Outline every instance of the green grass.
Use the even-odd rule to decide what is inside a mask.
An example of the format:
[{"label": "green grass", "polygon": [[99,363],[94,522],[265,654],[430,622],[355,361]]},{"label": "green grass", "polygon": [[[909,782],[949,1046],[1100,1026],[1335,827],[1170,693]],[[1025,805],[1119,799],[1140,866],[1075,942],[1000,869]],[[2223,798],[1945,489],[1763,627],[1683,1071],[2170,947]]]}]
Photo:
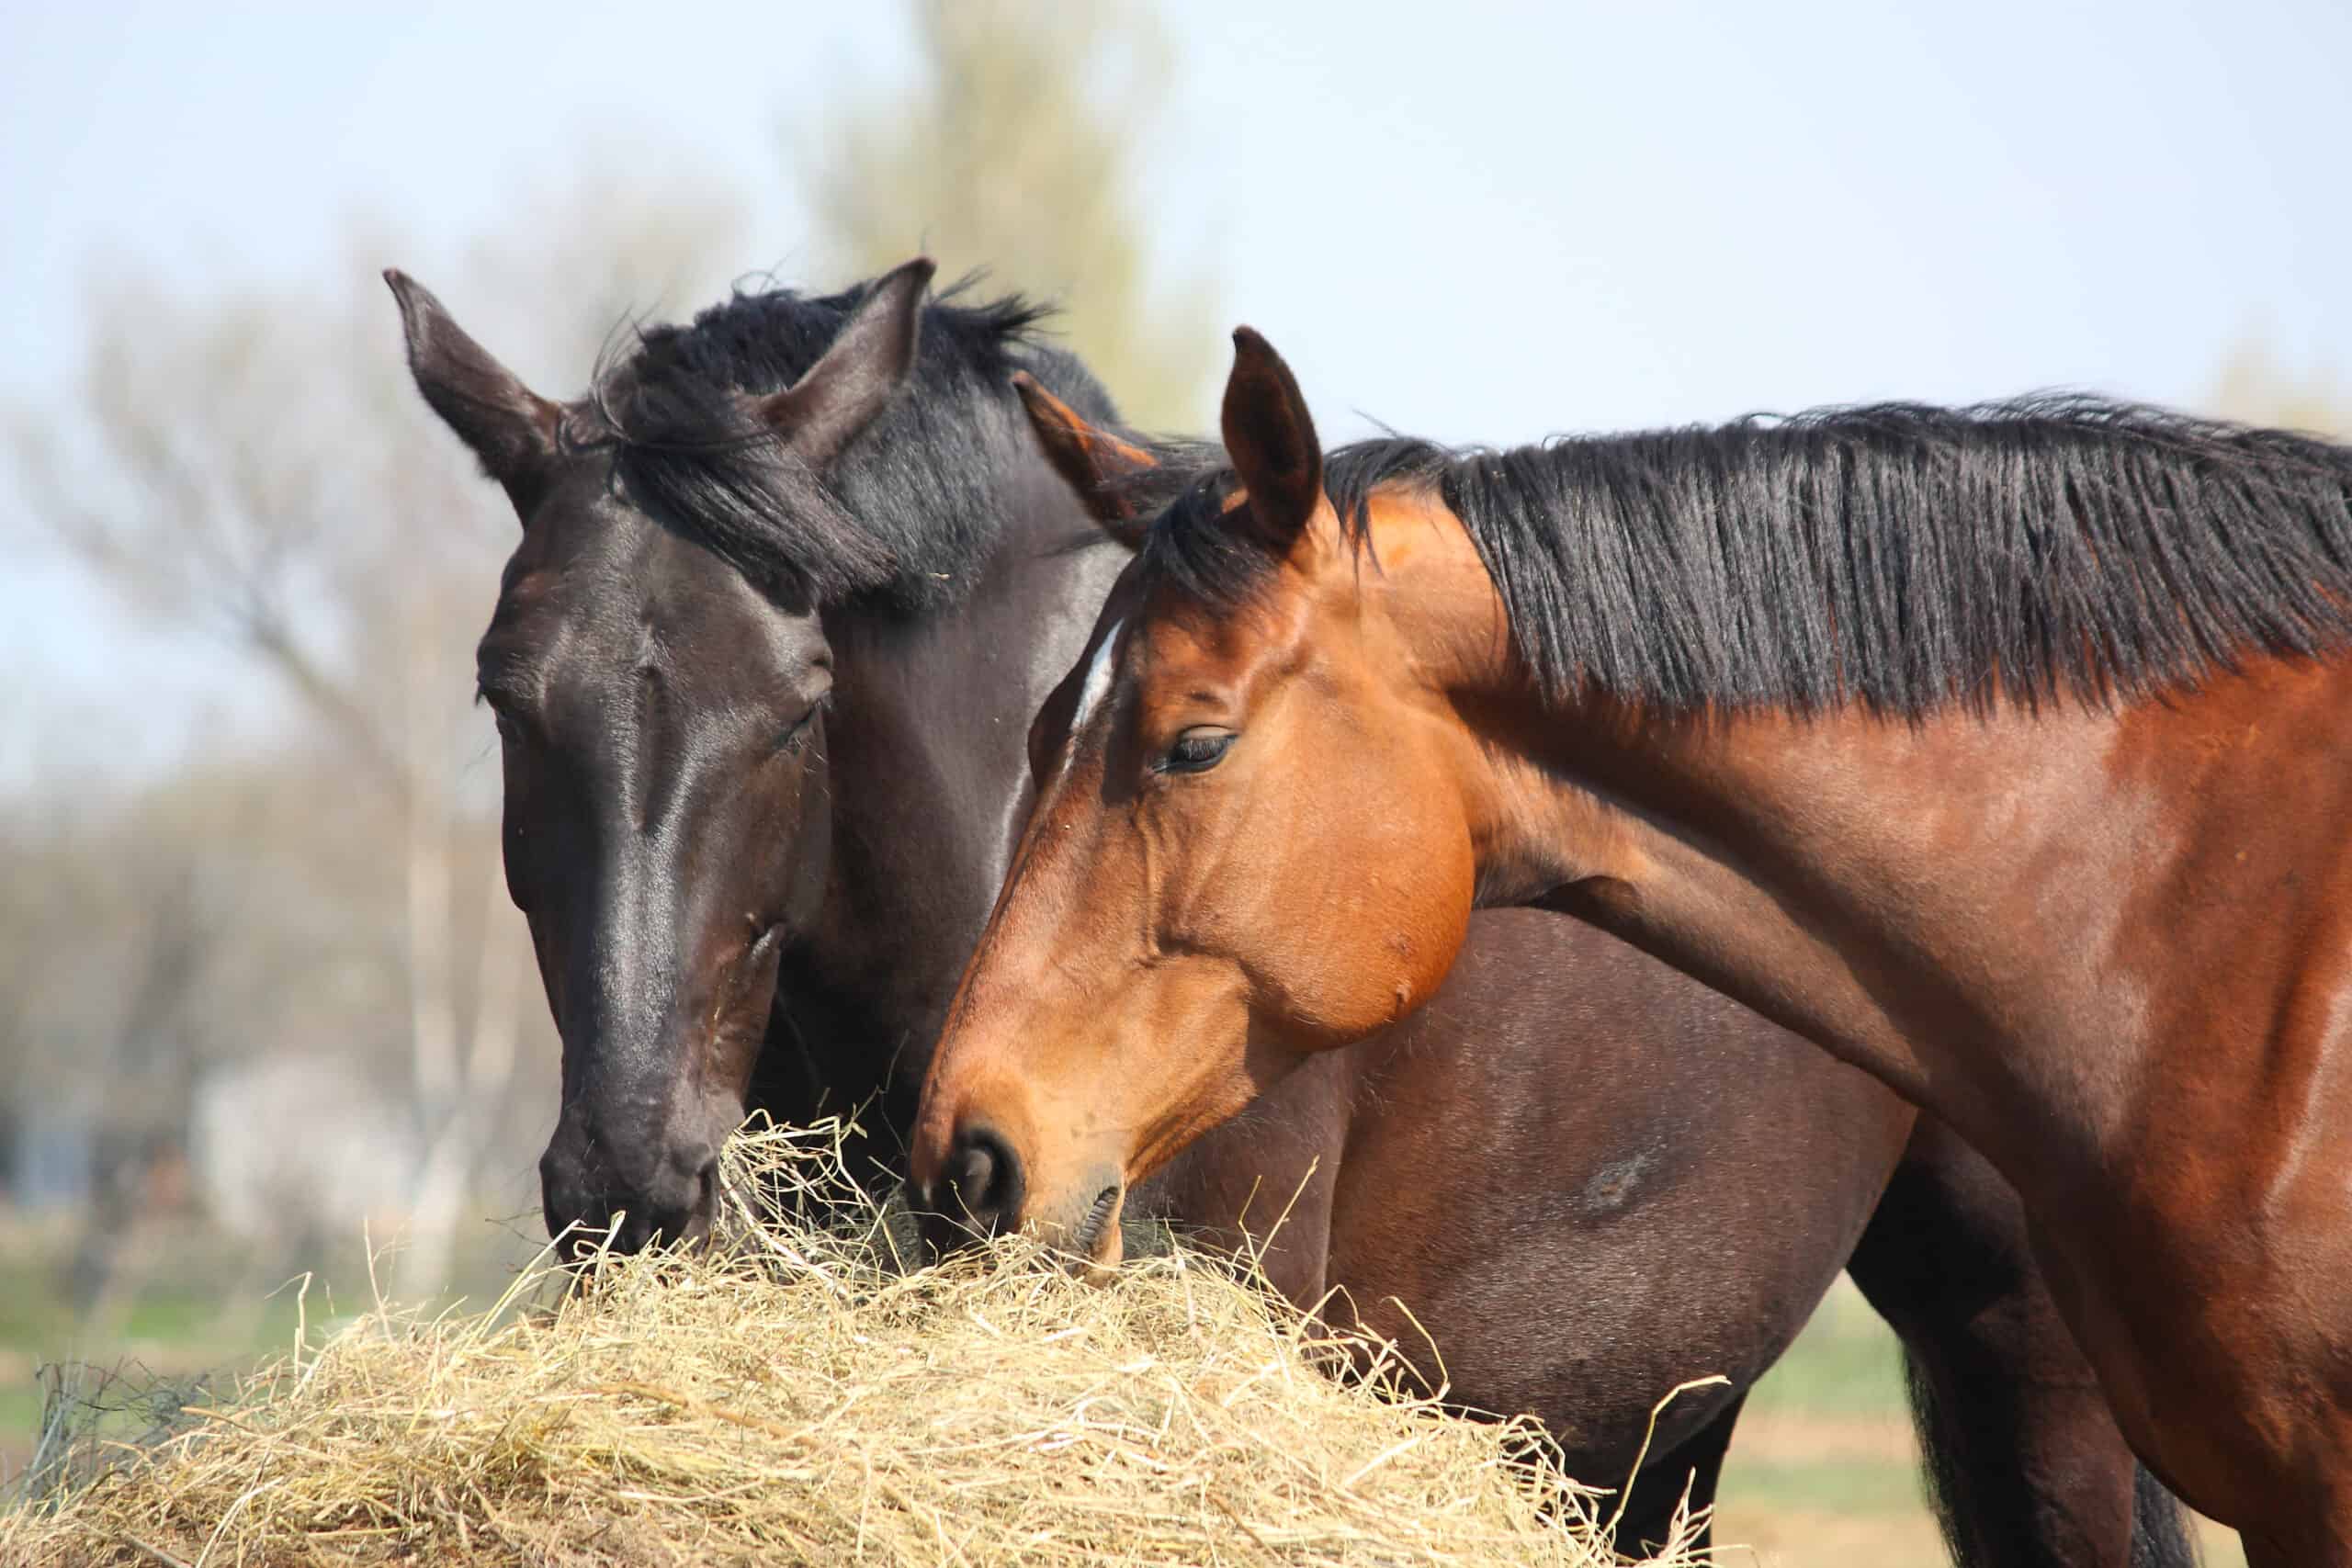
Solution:
[{"label": "green grass", "polygon": [[28,1378],[21,1380],[12,1379],[0,1388],[0,1433],[6,1433],[6,1439],[0,1439],[0,1450],[12,1446],[21,1449],[37,1430],[43,1405],[43,1396],[38,1385]]},{"label": "green grass", "polygon": [[1769,1458],[1740,1457],[1736,1449],[1726,1465],[1718,1494],[1724,1502],[1781,1510],[1800,1509],[1844,1515],[1875,1515],[1923,1512],[1927,1505],[1917,1470],[1908,1463],[1846,1461],[1780,1461]]},{"label": "green grass", "polygon": [[[1781,1361],[1751,1392],[1718,1490],[1727,1539],[1736,1540],[1784,1516],[1793,1540],[1757,1559],[1768,1568],[1869,1561],[1883,1567],[1948,1562],[1928,1519],[1926,1495],[1905,1438],[1909,1419],[1899,1343],[1849,1285],[1841,1280]],[[2199,1520],[2206,1568],[2243,1568],[2244,1557],[2234,1533]],[[1838,1529],[1835,1544],[1824,1545],[1815,1537],[1832,1523]]]},{"label": "green grass", "polygon": [[[0,1486],[18,1473],[31,1456],[45,1401],[38,1375],[44,1364],[84,1363],[100,1372],[124,1371],[125,1381],[107,1395],[137,1405],[136,1389],[185,1382],[195,1374],[243,1371],[268,1355],[290,1348],[304,1320],[313,1328],[372,1302],[366,1260],[356,1250],[322,1262],[305,1293],[297,1266],[266,1268],[214,1238],[174,1231],[141,1237],[112,1291],[93,1307],[76,1305],[66,1288],[74,1237],[61,1226],[0,1219]],[[516,1248],[495,1237],[466,1267],[474,1282],[494,1292],[508,1275],[503,1260]],[[333,1289],[330,1280],[356,1281],[356,1289]],[[134,1408],[119,1424],[135,1425],[141,1418]]]},{"label": "green grass", "polygon": [[1788,1352],[1753,1388],[1724,1470],[1719,1495],[1727,1506],[1860,1516],[1922,1515],[1928,1505],[1918,1472],[1903,1437],[1909,1422],[1900,1349],[1894,1335],[1842,1280]]},{"label": "green grass", "polygon": [[59,1272],[46,1249],[0,1248],[0,1275],[10,1282],[0,1293],[0,1486],[15,1477],[29,1460],[40,1429],[46,1398],[41,1369],[51,1365],[86,1366],[93,1375],[77,1380],[94,1391],[108,1373],[122,1373],[119,1383],[106,1389],[103,1403],[127,1402],[135,1412],[98,1423],[107,1430],[143,1428],[139,1390],[186,1382],[196,1374],[249,1367],[266,1352],[290,1346],[296,1330],[297,1308],[291,1301],[252,1303],[224,1314],[220,1300],[164,1283],[109,1304],[93,1322],[79,1321],[57,1281]]},{"label": "green grass", "polygon": [[1748,1415],[1880,1416],[1909,1419],[1899,1343],[1883,1323],[1841,1278],[1789,1351],[1753,1388],[1745,1409]]}]

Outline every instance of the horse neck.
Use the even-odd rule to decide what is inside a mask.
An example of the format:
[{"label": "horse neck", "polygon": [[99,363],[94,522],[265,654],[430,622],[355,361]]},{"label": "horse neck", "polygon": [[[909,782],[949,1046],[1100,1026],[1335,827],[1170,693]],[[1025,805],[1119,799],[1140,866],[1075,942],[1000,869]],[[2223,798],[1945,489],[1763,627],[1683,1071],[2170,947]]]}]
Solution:
[{"label": "horse neck", "polygon": [[[2184,1032],[2182,1020],[2212,1015],[2196,993],[2214,964],[2269,976],[2267,1002],[2293,982],[2286,943],[2227,919],[2185,946],[2183,921],[2199,920],[2219,878],[2245,909],[2268,907],[2285,927],[2335,919],[2330,900],[2347,887],[2328,838],[2295,829],[2291,808],[2265,807],[2278,780],[2307,765],[2313,731],[2342,737],[2352,694],[2346,666],[2269,663],[2192,694],[2112,710],[2065,701],[1893,720],[1847,709],[1804,718],[1768,712],[1668,721],[1602,701],[1522,705],[1496,763],[1503,815],[1497,858],[1519,877],[1510,894],[1583,914],[1804,1033],[1951,1122],[2011,1172],[2070,1181],[2120,1158],[2178,1067],[2211,1056],[2206,1031]],[[2309,912],[2279,907],[2274,882],[2301,865],[2314,883]],[[2327,809],[2352,807],[2352,785],[2329,783]]]},{"label": "horse neck", "polygon": [[828,763],[833,807],[828,891],[811,942],[795,958],[798,986],[786,989],[786,1010],[806,1012],[818,1073],[839,1086],[899,1089],[910,1108],[956,980],[988,914],[1027,807],[1026,732],[1031,716],[1078,654],[1125,554],[1100,538],[1064,483],[1028,448],[1006,466],[991,498],[1001,530],[972,582],[952,601],[912,616],[861,602],[827,614],[841,696],[828,720]]},{"label": "horse neck", "polygon": [[[1998,1129],[2021,1098],[2064,1100],[2077,1091],[2046,1081],[2053,1057],[2031,1060],[2024,1040],[2007,1040],[1984,978],[2016,976],[2050,954],[2034,920],[1989,921],[2030,879],[2030,866],[2099,804],[2100,716],[2086,712],[1934,718],[1916,725],[1839,712],[1803,720],[1767,712],[1670,719],[1606,697],[1547,693],[1513,648],[1507,610],[1462,523],[1434,496],[1375,496],[1373,544],[1382,566],[1370,589],[1396,651],[1396,676],[1439,691],[1456,716],[1458,807],[1476,846],[1480,903],[1556,908],[1589,919],[1807,1036],[1969,1132]],[[2089,934],[2114,916],[2079,882],[2064,929]]]}]

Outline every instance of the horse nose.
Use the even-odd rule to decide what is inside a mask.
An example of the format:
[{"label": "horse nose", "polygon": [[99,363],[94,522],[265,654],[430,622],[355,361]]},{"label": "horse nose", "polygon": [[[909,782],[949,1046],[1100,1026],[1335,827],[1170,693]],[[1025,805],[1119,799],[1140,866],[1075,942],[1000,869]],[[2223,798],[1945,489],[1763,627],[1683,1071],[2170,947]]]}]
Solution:
[{"label": "horse nose", "polygon": [[689,1244],[702,1239],[708,1232],[716,1206],[718,1164],[716,1149],[707,1145],[696,1144],[670,1151],[650,1177],[636,1184],[638,1190],[615,1200],[609,1207],[628,1210],[616,1243],[620,1250],[634,1253],[657,1241]]},{"label": "horse nose", "polygon": [[609,1243],[615,1252],[634,1253],[657,1241],[696,1242],[707,1235],[716,1209],[718,1161],[716,1146],[697,1141],[666,1151],[633,1180],[603,1165],[593,1170],[560,1138],[541,1158],[543,1210],[550,1235],[561,1237],[567,1260],[579,1261]]},{"label": "horse nose", "polygon": [[1017,1223],[1024,1192],[1024,1179],[1020,1158],[1007,1140],[986,1125],[966,1125],[957,1131],[943,1167],[940,1188],[931,1207],[950,1227],[973,1235],[995,1235]]},{"label": "horse nose", "polygon": [[588,1179],[584,1165],[560,1137],[551,1143],[539,1160],[543,1215],[549,1236],[560,1242],[567,1256],[574,1256],[600,1242],[610,1223],[610,1213],[602,1206]]}]

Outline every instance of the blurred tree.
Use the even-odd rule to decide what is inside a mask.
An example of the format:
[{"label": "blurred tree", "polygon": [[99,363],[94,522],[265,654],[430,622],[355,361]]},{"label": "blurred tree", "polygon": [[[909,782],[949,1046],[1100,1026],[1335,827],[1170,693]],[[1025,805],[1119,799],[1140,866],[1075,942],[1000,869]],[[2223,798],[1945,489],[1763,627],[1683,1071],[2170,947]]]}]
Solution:
[{"label": "blurred tree", "polygon": [[[8,1101],[91,1107],[118,1147],[181,1142],[203,1081],[263,1085],[270,1061],[298,1055],[347,1066],[353,1097],[387,1096],[413,1109],[414,1195],[400,1289],[435,1289],[447,1276],[454,1231],[489,1178],[519,1208],[552,1106],[556,1048],[497,861],[497,754],[486,716],[470,706],[470,656],[515,528],[511,512],[413,392],[379,267],[394,261],[419,270],[479,337],[546,393],[567,395],[636,309],[673,315],[718,294],[739,270],[737,198],[630,159],[581,157],[598,175],[557,202],[522,203],[498,241],[441,267],[364,234],[340,288],[320,294],[257,287],[190,299],[146,272],[95,291],[83,377],[73,396],[6,417],[7,455],[29,520],[150,624],[207,636],[287,698],[285,735],[268,747],[215,745],[151,786],[96,790],[51,780],[0,809],[0,1089]],[[826,275],[791,280],[813,288],[891,265],[920,247],[1063,304],[1069,338],[1141,423],[1195,422],[1220,342],[1206,285],[1162,288],[1151,275],[1140,155],[1171,69],[1168,42],[1150,11],[1120,5],[1046,11],[989,1],[912,11],[922,83],[916,94],[869,92],[805,148],[806,192]],[[121,1226],[149,1184],[133,1179],[104,1225]],[[322,1133],[266,1122],[245,1130],[257,1142]]]},{"label": "blurred tree", "polygon": [[2292,372],[2259,340],[2250,339],[2233,348],[2223,360],[2210,403],[2224,418],[2352,439],[2352,400],[2345,397],[2331,377],[2320,372]]},{"label": "blurred tree", "polygon": [[863,276],[925,252],[940,261],[944,276],[984,267],[992,285],[1032,291],[1063,308],[1058,328],[1110,389],[1128,419],[1148,429],[1193,429],[1202,420],[1209,380],[1224,348],[1213,283],[1199,276],[1172,285],[1153,276],[1143,152],[1165,107],[1174,62],[1171,42],[1151,9],[1115,0],[1043,7],[1007,0],[914,0],[911,16],[922,67],[915,87],[866,88],[787,145],[825,261]]},{"label": "blurred tree", "polygon": [[[79,400],[10,421],[15,466],[36,522],[146,618],[209,634],[291,697],[292,734],[283,754],[236,767],[218,757],[105,819],[127,908],[149,911],[145,945],[115,938],[143,927],[119,910],[90,912],[92,947],[142,964],[88,996],[39,976],[45,1021],[16,1032],[82,1046],[55,1076],[85,1083],[123,1120],[183,1134],[200,1034],[230,1055],[350,1057],[354,1094],[370,1093],[370,1059],[397,1052],[418,1150],[399,1287],[413,1293],[446,1284],[457,1231],[488,1165],[527,1172],[553,1099],[526,1116],[505,1114],[526,1033],[546,1069],[556,1056],[522,921],[506,899],[497,857],[497,772],[488,720],[471,706],[471,646],[486,618],[516,525],[507,505],[416,396],[402,361],[396,310],[376,272],[399,255],[377,240],[328,299],[263,291],[193,303],[134,278],[100,290]],[[721,287],[735,202],[648,180],[585,188],[514,225],[524,243],[485,250],[433,279],[482,336],[556,392],[572,391],[631,305]],[[239,863],[214,867],[210,885],[236,891],[234,941],[215,944],[219,909],[198,918],[186,867],[213,834],[234,843]],[[280,974],[275,999],[232,983],[257,961],[308,953]],[[235,949],[209,994],[191,1004],[185,995],[216,945]],[[127,992],[128,1022],[98,1028],[99,1002]],[[167,1000],[208,1027],[163,1027]],[[224,788],[242,805],[232,822],[206,800]],[[130,1084],[149,1085],[135,1116],[123,1097]],[[97,876],[90,856],[60,874]],[[141,856],[141,841],[178,852]]]}]

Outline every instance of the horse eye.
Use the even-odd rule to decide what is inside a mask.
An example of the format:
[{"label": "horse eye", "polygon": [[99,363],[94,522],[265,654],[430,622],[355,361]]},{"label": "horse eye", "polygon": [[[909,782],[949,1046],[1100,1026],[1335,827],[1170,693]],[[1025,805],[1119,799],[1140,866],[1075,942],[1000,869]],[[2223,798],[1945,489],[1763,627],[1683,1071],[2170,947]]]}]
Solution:
[{"label": "horse eye", "polygon": [[1222,760],[1237,738],[1234,731],[1206,727],[1201,727],[1187,730],[1179,736],[1157,769],[1163,773],[1191,773],[1207,771]]},{"label": "horse eye", "polygon": [[830,693],[820,698],[797,720],[785,732],[778,742],[779,750],[787,754],[798,751],[812,732],[814,721],[830,703]]}]

